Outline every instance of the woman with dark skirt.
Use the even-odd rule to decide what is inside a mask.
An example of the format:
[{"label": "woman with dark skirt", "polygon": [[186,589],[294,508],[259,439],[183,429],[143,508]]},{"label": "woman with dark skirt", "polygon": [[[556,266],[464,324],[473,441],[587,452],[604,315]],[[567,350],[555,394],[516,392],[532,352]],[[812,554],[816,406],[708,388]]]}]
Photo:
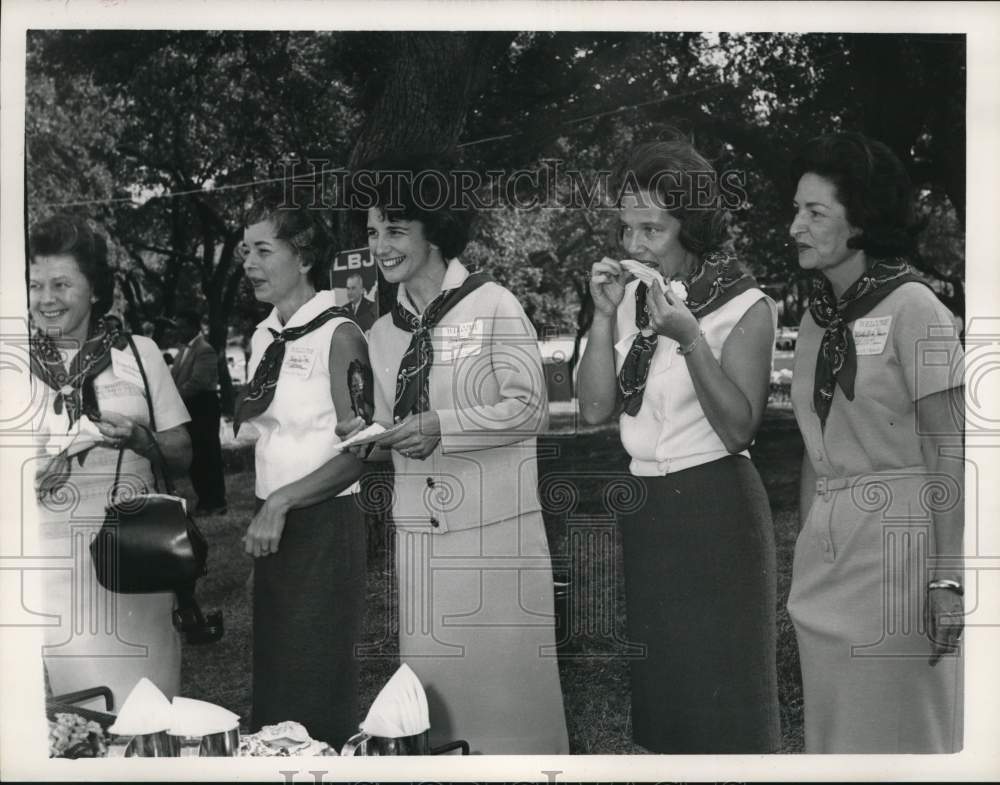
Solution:
[{"label": "woman with dark skirt", "polygon": [[632,727],[635,742],[653,752],[687,754],[777,752],[780,741],[776,667],[776,573],[773,531],[767,496],[748,454],[766,407],[777,309],[732,253],[722,249],[726,231],[712,167],[688,142],[669,140],[636,148],[622,171],[619,211],[621,245],[631,261],[601,260],[592,266],[591,287],[596,312],[579,372],[579,405],[584,419],[593,425],[618,414],[623,445],[631,457],[630,472],[642,484],[645,501],[637,513],[621,516],[629,642],[645,647],[643,655],[631,661]]},{"label": "woman with dark skirt", "polygon": [[244,537],[246,552],[254,557],[253,600],[253,729],[291,719],[303,724],[312,737],[339,747],[356,730],[358,721],[358,667],[353,650],[361,635],[364,607],[366,553],[364,515],[354,501],[363,465],[354,455],[338,451],[337,422],[353,417],[347,375],[352,362],[369,365],[364,335],[343,308],[335,307],[333,291],[320,291],[329,244],[324,225],[315,213],[305,208],[283,209],[277,199],[262,199],[251,208],[245,222],[243,267],[257,299],[275,306],[253,335],[249,371],[251,380],[237,404],[235,428],[240,437],[256,437],[255,462],[257,509]]}]

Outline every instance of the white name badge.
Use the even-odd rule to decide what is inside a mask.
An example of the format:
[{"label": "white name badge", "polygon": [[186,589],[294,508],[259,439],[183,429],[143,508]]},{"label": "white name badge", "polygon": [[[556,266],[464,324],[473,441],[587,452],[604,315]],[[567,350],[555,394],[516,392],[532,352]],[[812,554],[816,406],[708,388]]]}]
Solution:
[{"label": "white name badge", "polygon": [[316,353],[315,348],[287,346],[281,372],[282,375],[287,375],[296,378],[308,378],[315,363]]},{"label": "white name badge", "polygon": [[482,350],[485,331],[485,325],[481,319],[471,322],[448,325],[441,325],[437,328],[444,343],[441,354],[440,362],[453,362],[462,358],[479,354]]},{"label": "white name badge", "polygon": [[124,350],[120,350],[112,348],[111,352],[112,368],[114,375],[118,378],[131,383],[140,388],[144,387],[142,376],[134,355],[130,349]]},{"label": "white name badge", "polygon": [[890,331],[892,316],[883,316],[885,317],[859,318],[854,322],[853,333],[857,356],[878,355],[884,351]]},{"label": "white name badge", "polygon": [[458,342],[455,348],[456,359],[477,355],[482,351],[485,331],[485,324],[481,319],[472,322],[458,324]]}]

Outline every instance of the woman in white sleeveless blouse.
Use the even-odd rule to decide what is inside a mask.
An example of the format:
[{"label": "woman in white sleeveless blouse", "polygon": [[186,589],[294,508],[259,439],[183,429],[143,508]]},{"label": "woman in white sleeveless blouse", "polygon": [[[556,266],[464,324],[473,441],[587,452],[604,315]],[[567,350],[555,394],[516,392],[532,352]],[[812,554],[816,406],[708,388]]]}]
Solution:
[{"label": "woman in white sleeveless blouse", "polygon": [[315,210],[283,207],[278,195],[257,201],[245,220],[243,268],[258,300],[275,306],[253,333],[248,373],[251,380],[237,404],[236,427],[239,437],[255,438],[255,490],[258,508],[244,535],[246,552],[255,558],[253,585],[253,728],[293,719],[303,724],[312,737],[339,747],[357,729],[359,666],[354,652],[362,633],[366,558],[364,515],[355,500],[362,466],[356,456],[338,451],[337,422],[352,417],[347,374],[352,362],[368,365],[367,345],[362,332],[343,309],[335,306],[333,292],[324,289],[330,240]]},{"label": "woman in white sleeveless blouse", "polygon": [[[637,147],[622,169],[619,226],[623,254],[653,271],[637,271],[651,283],[633,277],[620,261],[606,258],[593,265],[590,285],[596,311],[579,372],[579,408],[585,420],[595,424],[616,415],[641,504],[637,512],[621,515],[629,643],[645,647],[643,655],[630,660],[633,739],[652,752],[690,754],[775,752],[780,742],[776,676],[775,551],[768,499],[748,454],[766,406],[776,315],[774,304],[756,285],[733,254],[724,251],[725,227],[714,169],[689,143],[680,140]],[[661,274],[666,287],[652,279]]]}]

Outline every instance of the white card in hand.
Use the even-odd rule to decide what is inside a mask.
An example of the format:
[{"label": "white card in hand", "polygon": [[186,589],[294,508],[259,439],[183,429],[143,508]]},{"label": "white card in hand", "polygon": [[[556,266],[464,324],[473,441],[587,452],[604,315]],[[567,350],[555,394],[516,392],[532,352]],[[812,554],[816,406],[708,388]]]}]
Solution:
[{"label": "white card in hand", "polygon": [[351,437],[336,444],[337,449],[344,449],[351,446],[368,444],[377,440],[387,433],[387,429],[379,423],[373,423]]},{"label": "white card in hand", "polygon": [[71,457],[96,445],[103,442],[105,437],[97,428],[89,416],[84,415],[77,421],[78,428],[77,432],[73,439],[65,449],[66,455]]}]

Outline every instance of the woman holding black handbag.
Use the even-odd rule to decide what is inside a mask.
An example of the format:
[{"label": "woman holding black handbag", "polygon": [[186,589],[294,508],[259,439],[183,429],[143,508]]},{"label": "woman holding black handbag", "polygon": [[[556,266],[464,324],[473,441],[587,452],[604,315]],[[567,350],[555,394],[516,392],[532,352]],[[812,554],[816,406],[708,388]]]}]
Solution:
[{"label": "woman holding black handbag", "polygon": [[[105,239],[76,218],[53,217],[34,226],[29,237],[28,278],[31,336],[32,401],[37,403],[35,430],[45,441],[37,475],[39,518],[37,552],[52,562],[52,569],[43,570],[42,598],[30,608],[52,615],[59,624],[45,627],[45,663],[54,693],[62,694],[100,685],[110,686],[117,707],[141,677],[150,678],[169,698],[178,692],[180,684],[180,638],[170,619],[175,600],[173,592],[119,594],[108,591],[98,583],[87,546],[107,507],[115,484],[121,497],[154,488],[151,460],[159,448],[168,472],[184,472],[190,461],[190,441],[184,425],[189,417],[156,344],[150,339],[125,333],[116,317],[104,316],[112,302],[113,284]],[[149,427],[151,412],[155,418],[155,431]]]}]

